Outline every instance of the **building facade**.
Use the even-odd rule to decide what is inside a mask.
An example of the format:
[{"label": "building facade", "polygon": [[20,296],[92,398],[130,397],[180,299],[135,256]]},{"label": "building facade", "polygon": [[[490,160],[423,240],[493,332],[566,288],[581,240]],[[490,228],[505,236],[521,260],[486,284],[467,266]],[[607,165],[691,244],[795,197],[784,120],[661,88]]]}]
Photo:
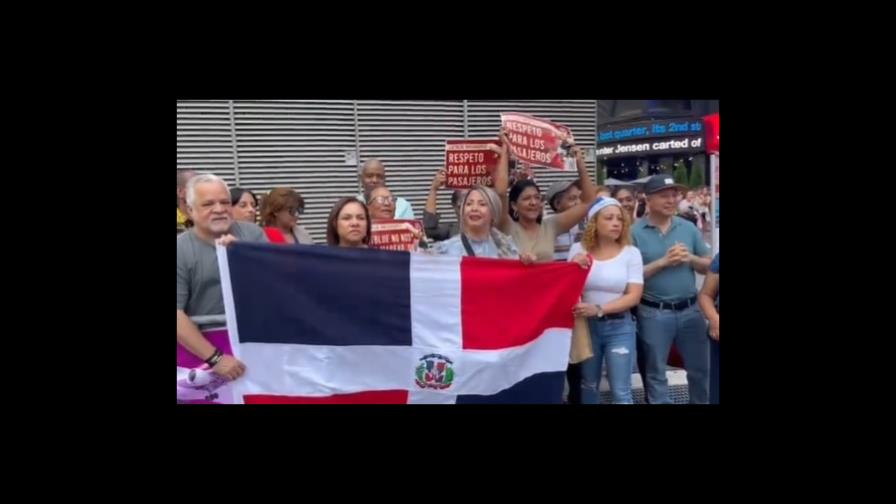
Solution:
[{"label": "building facade", "polygon": [[689,176],[693,169],[703,170],[706,183],[710,181],[703,117],[719,111],[719,100],[608,100],[600,102],[598,116],[598,132],[596,156],[600,169],[604,169],[607,177],[623,180],[633,180],[671,169],[678,162],[685,164]]}]

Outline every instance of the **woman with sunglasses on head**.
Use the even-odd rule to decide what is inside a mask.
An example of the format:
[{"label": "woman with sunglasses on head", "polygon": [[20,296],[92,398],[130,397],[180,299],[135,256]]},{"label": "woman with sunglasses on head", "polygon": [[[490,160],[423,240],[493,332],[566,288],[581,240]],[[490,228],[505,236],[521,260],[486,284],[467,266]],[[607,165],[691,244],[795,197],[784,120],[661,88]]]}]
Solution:
[{"label": "woman with sunglasses on head", "polygon": [[309,245],[314,243],[310,235],[303,227],[298,225],[298,216],[304,212],[304,199],[294,190],[287,188],[274,188],[264,200],[262,204],[261,214],[262,224],[269,241],[275,243],[291,245],[302,244]]},{"label": "woman with sunglasses on head", "polygon": [[[520,254],[512,238],[498,229],[498,223],[502,215],[507,216],[503,211],[501,198],[496,191],[488,187],[476,185],[465,193],[460,203],[459,234],[447,240],[435,243],[431,252],[440,255],[482,257],[510,259],[519,259],[525,264],[535,263],[534,255],[527,253]],[[492,148],[500,155],[496,172],[503,173],[505,189],[508,174],[509,142],[503,137],[503,145]]]},{"label": "woman with sunglasses on head", "polygon": [[460,233],[446,240],[435,243],[433,247],[433,252],[438,255],[484,257],[513,259],[520,258],[526,264],[532,263],[534,258],[528,255],[521,257],[512,239],[498,230],[496,226],[501,208],[500,199],[494,191],[487,187],[476,185],[465,193],[460,205]]}]

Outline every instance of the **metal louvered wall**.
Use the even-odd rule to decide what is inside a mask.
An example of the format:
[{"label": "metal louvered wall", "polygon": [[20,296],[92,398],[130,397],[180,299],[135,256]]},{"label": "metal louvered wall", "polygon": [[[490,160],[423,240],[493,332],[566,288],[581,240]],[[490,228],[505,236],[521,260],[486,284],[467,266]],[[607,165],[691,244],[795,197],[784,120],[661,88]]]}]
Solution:
[{"label": "metal louvered wall", "polygon": [[206,101],[202,102],[177,102],[177,169],[199,169],[212,172],[226,180],[230,184],[235,183],[235,169],[233,145],[233,131],[230,113],[230,103],[226,101]]},{"label": "metal louvered wall", "polygon": [[[500,125],[499,112],[513,111],[528,113],[564,124],[571,128],[580,146],[593,149],[596,135],[597,101],[322,101],[225,101],[177,102],[177,167],[215,172],[233,186],[238,185],[262,194],[279,185],[294,188],[306,199],[306,212],[300,220],[318,243],[324,243],[326,218],[337,197],[359,193],[358,167],[364,160],[380,158],[387,168],[387,185],[396,195],[406,198],[412,205],[417,216],[421,217],[433,176],[444,162],[444,140],[451,138],[495,138]],[[575,173],[560,173],[538,170],[535,175],[544,192],[555,180],[575,178]],[[446,223],[454,218],[450,205],[450,190],[440,190],[437,207]],[[594,161],[588,161],[589,171],[594,172]]]},{"label": "metal louvered wall", "polygon": [[317,243],[325,243],[326,221],[335,200],[342,196],[356,194],[358,182],[355,165],[345,165],[345,151],[356,149],[354,103],[350,101],[234,101],[234,120],[240,185],[257,193],[266,193],[275,187],[289,187],[300,193],[305,201],[305,213],[299,220],[308,230]]}]

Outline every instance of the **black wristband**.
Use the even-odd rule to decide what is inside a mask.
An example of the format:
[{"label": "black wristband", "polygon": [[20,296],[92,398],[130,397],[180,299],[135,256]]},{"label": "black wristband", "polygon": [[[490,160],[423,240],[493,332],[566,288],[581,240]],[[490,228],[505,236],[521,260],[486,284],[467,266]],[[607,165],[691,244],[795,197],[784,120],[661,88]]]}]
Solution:
[{"label": "black wristband", "polygon": [[223,354],[220,350],[216,348],[213,354],[209,358],[205,360],[205,363],[211,367],[214,367],[220,360],[223,356]]}]

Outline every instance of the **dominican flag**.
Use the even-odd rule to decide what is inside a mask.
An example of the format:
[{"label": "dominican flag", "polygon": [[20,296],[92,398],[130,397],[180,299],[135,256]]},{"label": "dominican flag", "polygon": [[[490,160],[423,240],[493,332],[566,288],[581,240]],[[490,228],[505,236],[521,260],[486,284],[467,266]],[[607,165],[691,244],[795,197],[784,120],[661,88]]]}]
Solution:
[{"label": "dominican flag", "polygon": [[581,294],[588,271],[568,262],[525,266],[517,260],[448,257],[414,253],[315,246],[279,247],[267,244],[239,243],[217,250],[232,353],[248,367],[245,375],[231,384],[235,403],[320,404],[349,403],[561,403],[573,327],[572,309]]}]

